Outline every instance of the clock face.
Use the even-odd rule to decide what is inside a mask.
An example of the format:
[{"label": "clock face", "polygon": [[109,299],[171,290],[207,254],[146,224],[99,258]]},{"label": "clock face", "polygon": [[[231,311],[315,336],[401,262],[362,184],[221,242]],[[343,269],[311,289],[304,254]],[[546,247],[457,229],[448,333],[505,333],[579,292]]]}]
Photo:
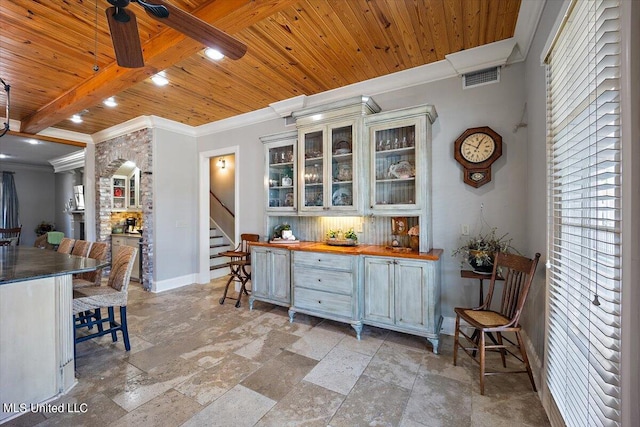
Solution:
[{"label": "clock face", "polygon": [[474,163],[480,163],[488,159],[495,151],[496,144],[493,138],[486,133],[478,132],[479,133],[474,133],[465,138],[460,147],[460,151],[463,158],[469,162]]}]

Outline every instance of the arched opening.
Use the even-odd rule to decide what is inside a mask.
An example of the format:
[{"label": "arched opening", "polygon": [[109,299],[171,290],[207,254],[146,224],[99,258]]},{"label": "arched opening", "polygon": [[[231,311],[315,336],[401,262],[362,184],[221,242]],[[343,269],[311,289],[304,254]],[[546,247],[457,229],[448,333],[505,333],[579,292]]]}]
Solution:
[{"label": "arched opening", "polygon": [[112,179],[117,170],[126,162],[133,162],[139,169],[139,180],[138,184],[139,204],[142,226],[141,244],[139,245],[141,269],[141,283],[145,290],[151,290],[154,275],[153,254],[153,222],[152,209],[153,203],[152,190],[153,184],[152,179],[153,175],[151,170],[152,160],[151,138],[152,134],[150,129],[145,129],[102,142],[96,145],[96,240],[111,243],[111,237],[114,220],[122,212],[126,205],[115,208],[112,196]]}]

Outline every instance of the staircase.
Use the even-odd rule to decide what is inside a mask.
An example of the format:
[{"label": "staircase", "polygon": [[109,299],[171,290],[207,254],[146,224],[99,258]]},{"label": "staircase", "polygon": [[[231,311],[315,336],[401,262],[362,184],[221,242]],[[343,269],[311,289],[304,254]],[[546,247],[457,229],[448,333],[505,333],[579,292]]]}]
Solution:
[{"label": "staircase", "polygon": [[220,253],[234,249],[234,248],[226,237],[219,231],[217,227],[212,226],[209,231],[210,251],[210,277],[213,278],[221,277],[229,273],[228,265],[229,257],[221,256]]}]

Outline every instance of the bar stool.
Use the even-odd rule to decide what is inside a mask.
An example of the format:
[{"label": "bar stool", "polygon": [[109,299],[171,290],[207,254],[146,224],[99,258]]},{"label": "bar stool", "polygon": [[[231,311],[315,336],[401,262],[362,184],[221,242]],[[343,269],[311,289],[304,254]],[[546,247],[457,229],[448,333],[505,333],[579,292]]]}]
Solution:
[{"label": "bar stool", "polygon": [[[255,234],[241,234],[241,241],[233,251],[222,252],[220,255],[232,258],[228,264],[230,268],[230,276],[226,284],[223,296],[220,298],[219,303],[224,304],[226,298],[237,301],[235,307],[240,307],[242,294],[249,294],[246,288],[246,284],[251,278],[251,273],[247,271],[247,267],[250,266],[250,242],[255,242],[259,241],[259,235]],[[237,298],[227,296],[229,287],[232,282],[240,282],[241,286]]]}]

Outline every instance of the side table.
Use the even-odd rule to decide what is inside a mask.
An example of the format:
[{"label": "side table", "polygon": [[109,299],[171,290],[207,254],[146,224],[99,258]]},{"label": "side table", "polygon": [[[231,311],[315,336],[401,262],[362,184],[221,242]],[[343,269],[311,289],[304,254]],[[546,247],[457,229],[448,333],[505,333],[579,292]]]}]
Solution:
[{"label": "side table", "polygon": [[[462,278],[479,279],[479,306],[482,306],[484,303],[484,297],[483,280],[491,280],[492,274],[486,274],[478,273],[474,271],[470,270],[461,270],[460,272]],[[496,280],[505,280],[502,278],[497,276]]]}]

